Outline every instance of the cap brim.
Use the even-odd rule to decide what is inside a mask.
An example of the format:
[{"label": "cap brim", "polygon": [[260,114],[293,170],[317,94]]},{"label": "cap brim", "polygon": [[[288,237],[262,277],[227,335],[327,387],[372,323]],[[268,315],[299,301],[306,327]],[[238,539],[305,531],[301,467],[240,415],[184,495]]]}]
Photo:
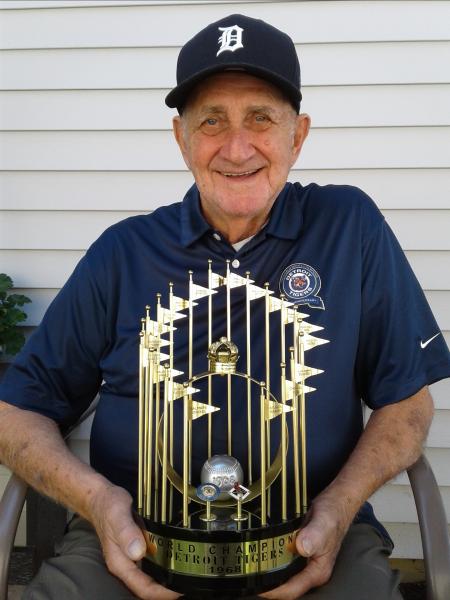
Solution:
[{"label": "cap brim", "polygon": [[231,70],[237,70],[246,72],[266,80],[278,87],[288,98],[298,112],[302,96],[300,90],[294,86],[287,80],[269,70],[250,64],[237,62],[213,66],[196,73],[171,90],[165,99],[166,105],[171,108],[176,108],[179,110],[183,108],[189,95],[197,84],[207,77],[215,73]]}]

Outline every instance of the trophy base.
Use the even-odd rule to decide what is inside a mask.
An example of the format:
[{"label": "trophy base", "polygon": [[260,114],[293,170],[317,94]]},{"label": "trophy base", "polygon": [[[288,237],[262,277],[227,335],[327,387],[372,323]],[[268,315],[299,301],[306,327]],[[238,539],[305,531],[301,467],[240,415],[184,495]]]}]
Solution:
[{"label": "trophy base", "polygon": [[148,552],[142,563],[142,569],[154,579],[169,589],[182,593],[191,600],[199,600],[213,597],[222,599],[252,596],[279,586],[305,566],[307,560],[295,552],[295,537],[303,519],[302,515],[280,523],[260,526],[258,517],[250,513],[248,524],[232,520],[231,512],[222,511],[217,520],[206,523],[199,518],[202,512],[191,515],[190,528],[177,527],[153,522],[143,518],[148,544]]}]

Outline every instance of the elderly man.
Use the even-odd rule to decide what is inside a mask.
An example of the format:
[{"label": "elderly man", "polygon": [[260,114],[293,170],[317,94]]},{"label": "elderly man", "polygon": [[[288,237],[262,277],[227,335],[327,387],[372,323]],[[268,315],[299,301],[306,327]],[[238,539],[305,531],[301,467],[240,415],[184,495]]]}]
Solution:
[{"label": "elderly man", "polygon": [[[248,269],[259,286],[267,282],[296,304],[308,306],[312,322],[325,327],[331,343],[315,350],[317,363],[327,369],[308,408],[311,505],[309,519],[296,538],[297,551],[308,559],[307,567],[278,588],[261,595],[269,599],[308,597],[319,599],[398,599],[397,580],[386,560],[393,545],[366,502],[373,492],[418,458],[434,411],[426,385],[450,375],[450,355],[423,295],[393,235],[375,205],[360,191],[352,187],[290,184],[285,182],[309,133],[310,119],[300,108],[300,68],[291,38],[264,22],[234,14],[208,26],[185,45],[179,56],[176,88],[167,96],[167,104],[178,109],[173,131],[185,161],[196,181],[182,202],[114,225],[93,244],[46,314],[42,324],[10,370],[0,390],[0,459],[42,492],[71,508],[79,515],[71,523],[54,559],[46,562],[24,598],[59,600],[109,598],[171,599],[180,596],[151,580],[136,564],[146,551],[143,535],[132,519],[131,505],[136,488],[137,343],[135,326],[144,305],[170,281],[181,282],[187,270],[202,271],[207,260],[231,261],[234,271],[243,275]],[[74,422],[97,393],[101,393],[91,437],[91,467],[83,464],[67,450],[57,428]],[[363,432],[361,398],[374,410]],[[199,336],[205,335],[206,323],[199,322]]]}]

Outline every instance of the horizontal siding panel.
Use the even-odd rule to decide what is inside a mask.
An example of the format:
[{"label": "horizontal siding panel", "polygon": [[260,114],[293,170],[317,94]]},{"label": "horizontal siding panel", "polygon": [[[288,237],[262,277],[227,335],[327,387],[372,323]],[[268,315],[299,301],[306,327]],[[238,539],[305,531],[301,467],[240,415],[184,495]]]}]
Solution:
[{"label": "horizontal siding panel", "polygon": [[[398,522],[407,523],[412,523],[417,522],[417,513],[411,488],[406,486],[387,484],[380,489],[371,497],[370,501],[378,518],[385,523],[394,523]],[[445,509],[450,520],[450,487],[441,486],[440,489]]]},{"label": "horizontal siding panel", "polygon": [[[103,48],[95,49],[27,50],[3,50],[0,89],[24,90],[29,89],[66,89],[163,88],[172,87],[175,82],[175,70],[178,48]],[[450,42],[444,41],[427,42],[400,42],[324,44],[314,44],[297,47],[300,57],[303,85],[340,85],[434,83],[449,83],[447,66],[450,62]]]},{"label": "horizontal siding panel", "polygon": [[[437,482],[441,486],[447,486],[450,490],[450,471],[449,467],[450,449],[446,448],[425,448],[424,453],[429,461]],[[391,483],[391,485],[409,485],[409,480],[406,472],[403,472],[395,478]]]},{"label": "horizontal siding panel", "polygon": [[[0,132],[0,144],[3,148],[0,158],[0,170],[139,170],[182,170],[186,168],[171,131],[155,131],[143,132]],[[316,129],[309,137],[295,166],[307,169],[404,168],[450,167],[450,127],[430,128],[400,128]]]},{"label": "horizontal siding panel", "polygon": [[[124,211],[80,212],[58,211],[51,212],[41,211],[0,211],[0,249],[51,249],[84,250],[110,225],[129,216],[136,214],[145,214],[137,211]],[[450,242],[448,234],[450,230],[450,211],[427,211],[384,211],[402,245],[406,250],[415,249],[419,246],[418,234],[413,232],[420,232],[420,245],[424,250],[440,248],[450,248]],[[47,235],[50,230],[52,235]]]},{"label": "horizontal siding panel", "polygon": [[[164,99],[169,90],[161,90],[87,90],[7,91],[0,92],[0,130],[120,130],[149,129],[170,130],[173,111],[165,106]],[[313,86],[305,89],[303,94],[302,111],[311,114],[313,127],[418,126],[450,125],[450,85],[422,85],[406,86],[393,85],[389,86]],[[431,106],[432,110],[417,110],[417,106]]]},{"label": "horizontal siding panel", "polygon": [[[53,172],[0,172],[0,199],[2,209],[19,210],[125,210],[140,210],[149,212],[160,206],[180,201],[193,182],[192,175],[186,170],[175,172]],[[448,170],[448,179],[450,187],[450,170]],[[434,171],[438,176],[441,171]]]},{"label": "horizontal siding panel", "polygon": [[2,211],[0,215],[0,245],[8,249],[41,249],[84,250],[110,225],[126,217],[138,213],[94,212],[87,214],[80,212],[46,212],[22,211],[14,212]]},{"label": "horizontal siding panel", "polygon": [[422,210],[424,211],[413,210],[409,211],[387,210],[382,212],[384,213],[387,221],[390,225],[397,236],[402,247],[406,250],[450,250],[450,211],[439,210],[431,211]]},{"label": "horizontal siding panel", "polygon": [[10,274],[16,288],[60,288],[64,283],[72,272],[75,266],[84,254],[83,250],[74,251],[68,250],[64,251],[60,250],[0,250],[0,271]]},{"label": "horizontal siding panel", "polygon": [[416,251],[412,250],[406,252],[407,257],[422,287],[427,290],[450,290],[450,251]]},{"label": "horizontal siding panel", "polygon": [[[110,172],[7,172],[0,172],[0,205],[2,209],[17,210],[124,210],[138,210],[149,211],[159,206],[180,200],[192,183],[192,175],[186,171]],[[367,192],[374,199],[380,208],[393,209],[430,209],[449,208],[450,188],[450,169],[347,169],[341,170],[293,170],[290,175],[290,181],[300,181],[305,185],[313,181],[322,185],[331,183],[356,185]]]},{"label": "horizontal siding panel", "polygon": [[[446,379],[435,383],[430,387],[431,391],[434,401],[436,408],[450,410],[450,379]],[[450,349],[450,332],[443,332],[447,345]],[[450,468],[449,471],[450,474]]]},{"label": "horizontal siding panel", "polygon": [[444,290],[426,291],[425,294],[439,325],[442,330],[450,330],[450,289],[448,290]]},{"label": "horizontal siding panel", "polygon": [[436,410],[434,418],[430,428],[429,434],[426,443],[426,447],[443,448],[449,449],[449,457],[450,455],[450,410]]},{"label": "horizontal siding panel", "polygon": [[[0,269],[10,274],[17,287],[39,287],[56,288],[61,287],[83,254],[83,250],[58,250],[0,250]],[[450,252],[429,251],[425,252],[412,251],[407,253],[410,262],[423,288],[429,291],[438,290],[450,290]],[[444,295],[441,301],[445,303],[450,299]],[[439,297],[434,300],[439,303]]]},{"label": "horizontal siding panel", "polygon": [[[185,6],[180,2],[174,6],[151,6],[127,8],[114,7],[96,8],[81,8],[69,11],[64,9],[17,11],[5,11],[2,17],[4,28],[0,48],[26,48],[114,46],[178,46],[182,44],[204,26],[234,11],[235,7],[226,4]],[[439,40],[448,37],[447,25],[450,20],[450,8],[446,2],[426,2],[427,6],[417,2],[373,2],[360,3],[350,2],[299,2],[293,7],[291,2],[277,2],[275,11],[272,3],[239,3],[237,12],[266,20],[285,31],[297,42],[305,43],[324,42],[343,42],[367,40]],[[309,27],[308,23],[320,23],[320,27]]]},{"label": "horizontal siding panel", "polygon": [[421,543],[420,529],[418,524],[404,523],[388,523],[383,525],[385,525],[394,543],[394,549],[390,557],[393,558],[423,559],[423,555]]}]

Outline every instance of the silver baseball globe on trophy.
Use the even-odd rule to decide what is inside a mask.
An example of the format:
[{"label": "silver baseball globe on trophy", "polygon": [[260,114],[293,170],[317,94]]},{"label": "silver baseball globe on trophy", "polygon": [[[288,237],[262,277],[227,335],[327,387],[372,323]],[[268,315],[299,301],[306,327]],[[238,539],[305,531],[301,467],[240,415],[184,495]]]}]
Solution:
[{"label": "silver baseball globe on trophy", "polygon": [[[308,507],[305,395],[315,389],[306,385],[305,380],[323,371],[305,365],[305,351],[328,341],[311,335],[322,328],[304,321],[308,317],[283,297],[276,298],[267,284],[260,288],[249,278],[231,272],[228,261],[223,276],[212,271],[212,261],[208,261],[207,287],[194,283],[192,271],[188,273],[185,298],[174,295],[172,282],[168,284],[168,307],[163,307],[158,293],[154,320],[147,306],[140,334],[139,359],[139,432],[137,513],[147,541],[147,553],[142,563],[143,570],[165,586],[193,598],[232,598],[250,596],[276,587],[304,567],[305,561],[295,550],[295,538]],[[179,353],[185,356],[187,375],[178,369],[175,320],[187,318],[185,334],[188,346]],[[207,321],[207,339],[203,350],[196,334],[196,315],[199,310]],[[244,371],[238,371],[239,354],[243,355]],[[215,342],[212,335],[222,328]]]}]

